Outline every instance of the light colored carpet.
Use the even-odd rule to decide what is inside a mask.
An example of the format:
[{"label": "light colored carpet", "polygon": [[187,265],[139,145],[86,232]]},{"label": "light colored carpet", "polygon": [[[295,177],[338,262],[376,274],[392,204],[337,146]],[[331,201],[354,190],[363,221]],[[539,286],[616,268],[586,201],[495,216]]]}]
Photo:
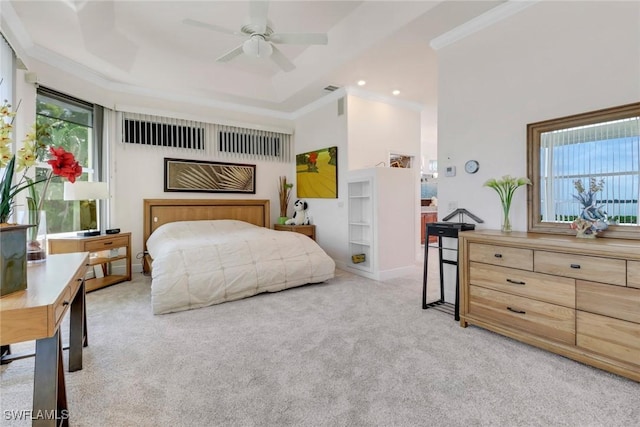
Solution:
[{"label": "light colored carpet", "polygon": [[[640,384],[474,327],[462,328],[446,313],[421,309],[421,274],[418,268],[413,276],[380,283],[339,271],[332,281],[190,311],[158,316],[151,315],[149,279],[138,274],[134,280],[87,294],[90,346],[84,350],[84,370],[66,374],[72,426],[442,426],[637,426],[640,419]],[[23,359],[1,367],[2,425],[30,425],[6,419],[5,410],[29,410],[32,402],[33,359]]]}]

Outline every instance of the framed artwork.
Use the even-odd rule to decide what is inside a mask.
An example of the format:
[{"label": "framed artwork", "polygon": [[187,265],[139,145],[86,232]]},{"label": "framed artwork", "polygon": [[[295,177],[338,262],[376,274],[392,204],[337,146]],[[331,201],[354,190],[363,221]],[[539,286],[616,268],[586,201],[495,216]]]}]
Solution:
[{"label": "framed artwork", "polygon": [[337,179],[338,175],[338,150],[337,146],[333,146],[296,155],[296,172],[297,198],[338,198],[338,193]]},{"label": "framed artwork", "polygon": [[189,160],[169,158],[165,158],[164,169],[165,179],[164,192],[196,192],[219,193],[238,193],[255,194],[256,182],[255,172],[256,166],[248,164],[225,163],[195,160]]},{"label": "framed artwork", "polygon": [[413,168],[413,156],[409,155],[402,154],[396,153],[389,153],[389,167],[406,168]]}]

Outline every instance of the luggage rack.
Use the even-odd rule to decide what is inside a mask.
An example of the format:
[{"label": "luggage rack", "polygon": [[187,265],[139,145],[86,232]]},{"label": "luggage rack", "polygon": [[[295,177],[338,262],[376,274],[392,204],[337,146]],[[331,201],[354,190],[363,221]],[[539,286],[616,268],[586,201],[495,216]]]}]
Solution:
[{"label": "luggage rack", "polygon": [[[423,271],[423,285],[422,308],[425,309],[433,308],[454,316],[455,321],[460,321],[459,312],[459,270],[457,269],[458,261],[458,248],[447,248],[442,246],[442,238],[447,237],[457,239],[460,231],[475,230],[475,224],[460,222],[436,222],[426,224],[425,243],[425,251]],[[430,247],[438,248],[439,264],[440,299],[432,302],[427,302],[428,262],[428,252]],[[444,301],[444,264],[447,264],[456,266],[455,290],[455,303],[453,304]],[[464,215],[467,215],[478,223],[482,223],[484,221],[465,209],[457,209],[442,219],[446,221],[459,214],[461,221]],[[443,252],[446,250],[456,252],[456,260],[443,259]],[[429,245],[429,236],[438,236],[438,241],[437,245]]]}]

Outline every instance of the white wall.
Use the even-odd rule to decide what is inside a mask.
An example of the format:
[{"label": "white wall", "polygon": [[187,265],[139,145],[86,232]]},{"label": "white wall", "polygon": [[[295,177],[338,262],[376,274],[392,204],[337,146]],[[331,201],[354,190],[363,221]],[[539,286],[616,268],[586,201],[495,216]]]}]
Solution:
[{"label": "white wall", "polygon": [[[337,99],[301,117],[296,121],[295,138],[295,153],[301,153],[332,146],[338,146],[338,199],[324,199],[318,198],[306,199],[309,206],[309,212],[316,227],[316,240],[319,244],[336,262],[339,266],[346,256],[347,214],[347,183],[346,179],[348,167],[347,121],[346,104],[343,115],[338,115],[338,101]],[[288,177],[295,182],[295,168],[292,164]],[[297,188],[294,187],[292,200],[295,196]],[[347,98],[342,98],[345,103]]]},{"label": "white wall", "polygon": [[[349,170],[363,169],[373,167],[380,164],[389,167],[389,152],[414,156],[415,181],[414,196],[414,220],[415,240],[413,244],[417,260],[422,258],[420,243],[420,185],[421,143],[421,112],[395,104],[391,102],[385,103],[351,95],[348,98],[348,134]],[[395,225],[391,222],[383,226],[391,228]],[[382,229],[381,234],[387,233]]]},{"label": "white wall", "polygon": [[[640,97],[640,2],[539,2],[515,15],[438,51],[439,69],[438,153],[440,176],[438,184],[439,214],[440,218],[457,206],[466,208],[486,221],[476,228],[499,229],[501,220],[500,203],[496,191],[482,186],[487,179],[507,174],[526,176],[526,124],[638,101]],[[522,187],[515,195],[512,207],[513,230],[526,230],[526,191]],[[480,160],[480,171],[473,176],[463,172],[464,162],[470,159]],[[457,177],[444,178],[443,169],[450,164],[457,167]]]},{"label": "white wall", "polygon": [[[120,144],[115,129],[115,120],[110,125],[111,134],[109,140],[110,148],[109,155],[110,215],[106,228],[119,228],[132,233],[132,271],[141,271],[141,261],[135,256],[143,251],[143,198],[244,198],[271,199],[271,221],[278,218],[279,210],[277,185],[279,176],[292,174],[293,164],[262,161],[249,161],[227,156],[220,156],[215,158],[197,157],[201,160],[256,164],[256,195],[234,194],[164,193],[164,157],[191,159],[196,157],[191,153],[159,148],[133,147]],[[250,114],[176,101],[127,94],[106,90],[98,85],[78,79],[45,64],[33,62],[35,68],[28,70],[36,73],[40,84],[78,98],[113,108],[121,105],[126,110],[215,123],[223,123],[272,130],[289,132],[295,127],[291,121]],[[15,82],[17,99],[21,101],[20,116],[16,124],[16,134],[21,139],[35,119],[35,102],[36,86],[25,82],[24,72],[19,71]]]},{"label": "white wall", "polygon": [[[290,175],[291,165],[286,163],[240,159],[229,156],[220,156],[215,158],[195,155],[191,153],[175,149],[167,149],[156,147],[137,147],[115,142],[112,153],[110,188],[112,199],[110,208],[111,218],[109,227],[132,232],[132,252],[134,258],[132,263],[134,271],[141,271],[141,261],[135,258],[143,249],[143,200],[153,198],[192,199],[269,199],[271,222],[276,221],[279,215],[278,188],[278,176],[283,175]],[[164,157],[252,164],[256,164],[256,194],[229,194],[164,192]]]},{"label": "white wall", "polygon": [[[438,51],[439,69],[438,153],[440,173],[438,186],[439,218],[446,214],[456,205],[466,208],[486,221],[477,228],[499,228],[501,219],[499,199],[494,190],[481,186],[487,179],[504,175],[526,176],[526,124],[534,122],[638,101],[640,97],[640,2],[603,2],[539,2],[515,15]],[[512,207],[513,230],[526,230],[526,192],[523,187],[516,193]],[[463,171],[464,162],[476,158],[480,163],[480,171],[472,176]],[[457,177],[444,178],[443,168],[450,165],[457,166]]]},{"label": "white wall", "polygon": [[418,171],[420,164],[420,112],[407,108],[399,107],[389,103],[385,103],[350,95],[348,99],[348,111],[349,169],[352,170],[373,167],[382,162],[385,166],[389,166],[389,152],[416,156]]},{"label": "white wall", "polygon": [[[421,255],[419,237],[419,177],[420,145],[420,112],[380,101],[376,101],[349,94],[344,97],[344,115],[338,115],[338,100],[305,114],[296,121],[295,139],[296,154],[334,145],[338,146],[338,199],[308,199],[310,213],[316,226],[317,241],[341,268],[350,256],[347,252],[348,243],[347,212],[347,180],[349,171],[372,167],[379,163],[383,163],[388,166],[389,152],[414,155],[417,162],[415,185],[413,191],[415,195],[415,241],[413,245],[418,259]],[[393,227],[393,223],[384,226]]]}]

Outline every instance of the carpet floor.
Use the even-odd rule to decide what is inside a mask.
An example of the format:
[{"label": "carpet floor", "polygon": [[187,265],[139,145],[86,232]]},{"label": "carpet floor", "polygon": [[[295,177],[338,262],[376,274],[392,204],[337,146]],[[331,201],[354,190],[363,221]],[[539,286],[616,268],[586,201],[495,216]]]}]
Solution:
[{"label": "carpet floor", "polygon": [[[134,280],[87,294],[89,347],[85,348],[83,370],[66,374],[71,426],[494,426],[640,426],[640,384],[475,327],[463,328],[448,314],[433,309],[421,310],[422,277],[418,267],[415,275],[388,281],[373,281],[339,270],[331,281],[184,312],[155,316],[150,311],[150,279],[136,273]],[[30,420],[14,420],[10,412],[31,409],[33,388],[33,358],[5,364],[0,368],[1,426],[29,426]],[[20,351],[34,344],[21,342],[13,351]],[[68,337],[67,319],[63,325],[63,341]]]}]

